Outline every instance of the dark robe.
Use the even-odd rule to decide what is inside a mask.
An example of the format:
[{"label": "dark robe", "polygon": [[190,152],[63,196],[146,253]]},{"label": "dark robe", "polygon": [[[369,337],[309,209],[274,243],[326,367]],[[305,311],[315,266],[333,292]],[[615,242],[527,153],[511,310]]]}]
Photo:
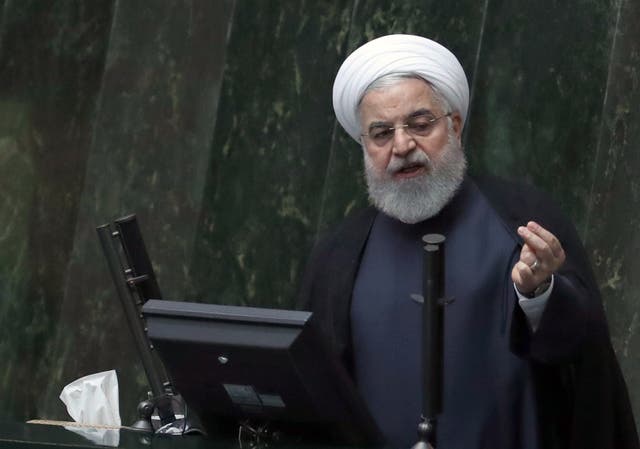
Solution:
[{"label": "dark robe", "polygon": [[[599,294],[585,252],[573,227],[545,195],[531,188],[493,179],[475,180],[479,190],[514,243],[514,250],[519,250],[522,241],[516,232],[517,227],[531,220],[535,220],[555,234],[563,244],[568,259],[556,276],[555,285],[536,332],[532,333],[521,309],[514,304],[515,296],[510,294],[510,302],[504,310],[508,311],[508,351],[525,362],[526,373],[521,376],[523,383],[530,377],[535,399],[539,446],[546,449],[561,448],[639,448],[638,439],[625,385],[613,351]],[[300,300],[303,308],[313,311],[320,323],[325,337],[353,375],[354,361],[351,312],[354,287],[371,228],[378,213],[371,207],[344,222],[333,234],[319,242],[314,249],[302,284]],[[511,270],[501,270],[495,274],[504,286],[508,283]],[[476,448],[484,447],[486,437],[477,434]],[[511,264],[512,260],[507,257],[503,264]]]},{"label": "dark robe", "polygon": [[377,214],[367,241],[354,287],[351,311],[351,329],[354,352],[354,377],[362,394],[387,441],[394,447],[410,447],[416,440],[416,428],[421,416],[422,381],[421,370],[421,305],[410,299],[410,294],[422,292],[423,251],[421,237],[429,232],[446,235],[445,293],[454,300],[445,311],[443,411],[438,418],[437,446],[449,449],[539,449],[533,385],[527,362],[510,351],[507,328],[517,298],[509,274],[519,255],[518,241],[507,231],[498,215],[472,181],[466,179],[458,194],[436,217],[413,225],[406,224],[382,214]]}]

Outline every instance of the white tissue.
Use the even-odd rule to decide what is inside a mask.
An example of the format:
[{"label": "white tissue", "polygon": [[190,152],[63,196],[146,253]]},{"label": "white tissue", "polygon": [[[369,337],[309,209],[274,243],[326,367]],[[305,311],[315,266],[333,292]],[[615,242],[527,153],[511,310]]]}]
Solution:
[{"label": "white tissue", "polygon": [[60,395],[61,401],[66,405],[69,415],[77,422],[83,424],[120,427],[121,423],[119,411],[118,380],[115,370],[112,370],[89,375],[76,380],[64,387]]}]

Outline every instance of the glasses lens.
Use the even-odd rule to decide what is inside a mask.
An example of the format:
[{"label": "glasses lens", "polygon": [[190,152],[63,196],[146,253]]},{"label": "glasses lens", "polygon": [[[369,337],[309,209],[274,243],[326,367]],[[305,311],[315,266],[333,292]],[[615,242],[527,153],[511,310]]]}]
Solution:
[{"label": "glasses lens", "polygon": [[387,126],[383,127],[379,125],[378,127],[374,127],[370,129],[369,136],[372,139],[376,145],[381,146],[385,145],[393,136],[394,132],[393,128]]},{"label": "glasses lens", "polygon": [[[429,114],[411,117],[402,128],[405,128],[411,135],[424,137],[431,133],[439,119],[449,115],[449,114],[436,118]],[[378,146],[385,146],[393,137],[396,128],[389,126],[374,126],[369,130],[368,137]]]},{"label": "glasses lens", "polygon": [[407,122],[407,128],[409,132],[415,135],[421,136],[425,136],[429,134],[435,126],[436,120],[431,116],[425,115],[412,118]]}]

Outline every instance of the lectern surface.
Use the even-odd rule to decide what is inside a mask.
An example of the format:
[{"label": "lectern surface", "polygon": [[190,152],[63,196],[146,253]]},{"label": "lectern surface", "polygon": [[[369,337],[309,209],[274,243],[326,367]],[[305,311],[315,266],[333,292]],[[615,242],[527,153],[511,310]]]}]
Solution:
[{"label": "lectern surface", "polygon": [[[22,423],[9,421],[0,421],[0,449],[44,449],[61,448],[90,449],[112,447],[128,449],[240,449],[238,441],[234,439],[219,439],[210,437],[206,438],[194,435],[173,437],[149,437],[134,431],[126,430],[120,430],[118,446],[110,446],[96,443],[76,433],[61,426]],[[295,449],[364,449],[355,447],[306,445],[296,444]],[[270,444],[269,449],[292,449],[295,447],[285,444]],[[249,444],[242,446],[248,449]]]}]

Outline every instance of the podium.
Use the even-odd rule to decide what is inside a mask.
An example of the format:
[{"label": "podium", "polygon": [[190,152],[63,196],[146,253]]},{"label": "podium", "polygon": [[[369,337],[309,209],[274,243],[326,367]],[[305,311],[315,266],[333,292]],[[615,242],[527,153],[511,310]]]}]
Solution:
[{"label": "podium", "polygon": [[[4,449],[42,449],[65,448],[82,449],[109,448],[107,446],[93,442],[60,424],[48,424],[26,423],[10,421],[0,421],[0,446]],[[200,435],[172,436],[150,436],[134,431],[123,428],[119,430],[120,436],[118,445],[113,447],[125,449],[241,449],[248,449],[252,446],[246,444],[240,446],[237,439],[231,438],[204,437]],[[364,449],[364,447],[348,446],[330,446],[298,444],[292,445],[271,443],[268,449]]]}]

